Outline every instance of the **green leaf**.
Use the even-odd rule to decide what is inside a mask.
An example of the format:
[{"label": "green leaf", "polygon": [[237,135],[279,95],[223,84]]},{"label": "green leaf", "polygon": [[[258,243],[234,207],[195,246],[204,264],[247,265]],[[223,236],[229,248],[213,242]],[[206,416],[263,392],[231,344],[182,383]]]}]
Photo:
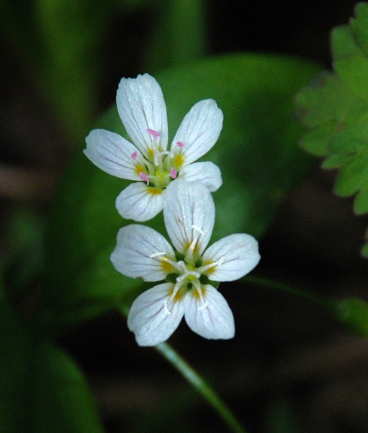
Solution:
[{"label": "green leaf", "polygon": [[349,196],[359,191],[363,187],[368,185],[368,172],[365,171],[368,166],[368,151],[366,154],[360,155],[356,158],[342,167],[337,177],[334,190],[338,195],[343,196]]},{"label": "green leaf", "polygon": [[323,161],[322,166],[323,168],[328,169],[332,169],[339,168],[345,165],[351,161],[354,157],[355,156],[348,153],[336,153],[330,155]]},{"label": "green leaf", "polygon": [[1,431],[5,433],[50,433],[103,433],[103,429],[98,419],[94,402],[83,377],[71,359],[57,347],[33,334],[29,325],[25,326],[20,322],[5,300],[2,292],[0,292],[0,335],[1,339],[0,358],[0,368],[3,373],[0,377],[0,409]]},{"label": "green leaf", "polygon": [[364,336],[368,336],[368,302],[361,299],[355,298],[348,298],[340,301],[336,301],[336,305],[335,310],[338,319],[348,326],[358,334]]},{"label": "green leaf", "polygon": [[296,96],[296,102],[299,115],[302,121],[307,127],[311,128],[329,125],[331,126],[331,133],[337,132],[348,122],[355,119],[358,114],[365,109],[366,103],[351,93],[350,89],[346,85],[339,77],[331,73],[323,72],[318,75],[310,84],[302,89]]},{"label": "green leaf", "polygon": [[367,3],[358,3],[355,7],[355,14],[356,18],[351,19],[350,23],[350,27],[354,35],[356,41],[366,56],[368,56],[368,7]]},{"label": "green leaf", "polygon": [[328,123],[318,128],[313,129],[304,135],[300,143],[303,148],[312,154],[316,156],[324,156],[328,154],[328,140],[329,136],[333,133],[334,129],[334,125],[332,123]]},{"label": "green leaf", "polygon": [[333,62],[334,68],[337,73],[356,96],[366,99],[368,99],[368,84],[366,78],[368,74],[368,59],[357,43],[351,30],[348,26],[341,26],[333,30],[332,35],[332,46]]},{"label": "green leaf", "polygon": [[361,251],[361,253],[362,257],[367,258],[368,258],[368,243],[366,243],[363,247]]},{"label": "green leaf", "polygon": [[[247,232],[259,236],[265,232],[284,196],[306,172],[310,160],[297,147],[300,128],[294,118],[292,98],[296,89],[305,84],[317,68],[303,61],[285,58],[247,54],[206,59],[183,67],[167,70],[157,75],[167,102],[171,138],[185,114],[194,102],[204,98],[214,98],[224,112],[225,120],[222,135],[212,151],[202,159],[215,161],[221,167],[224,183],[220,190],[214,194],[216,205],[216,223],[213,239],[235,232]],[[140,281],[126,278],[115,271],[110,262],[109,257],[115,245],[115,239],[118,229],[128,222],[120,218],[114,207],[114,201],[117,195],[128,183],[103,173],[91,164],[80,151],[67,171],[56,201],[48,236],[46,274],[44,284],[44,306],[53,320],[58,321],[68,316],[72,320],[79,320],[102,311],[119,303],[126,302],[142,287]],[[113,131],[122,133],[122,126],[114,108],[98,125]],[[163,231],[162,218],[160,215],[148,224]]]},{"label": "green leaf", "polygon": [[333,60],[335,72],[327,73],[307,87],[299,92],[296,99],[297,109],[302,121],[309,130],[301,141],[303,147],[312,154],[325,157],[322,167],[328,169],[339,169],[334,190],[336,194],[344,197],[357,194],[354,204],[354,211],[358,214],[366,213],[368,209],[367,197],[368,185],[368,38],[367,24],[368,20],[368,3],[359,3],[355,9],[356,18],[352,19],[349,25],[338,27],[333,30],[331,39]]},{"label": "green leaf", "polygon": [[368,189],[362,189],[357,195],[355,200],[354,203],[354,212],[358,215],[360,215],[368,212]]}]

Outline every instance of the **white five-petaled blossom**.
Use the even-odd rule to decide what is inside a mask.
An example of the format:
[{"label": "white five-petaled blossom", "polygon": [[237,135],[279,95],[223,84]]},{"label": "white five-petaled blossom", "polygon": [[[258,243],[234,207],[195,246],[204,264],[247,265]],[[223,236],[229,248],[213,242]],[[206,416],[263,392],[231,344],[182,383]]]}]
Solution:
[{"label": "white five-petaled blossom", "polygon": [[166,281],[149,289],[136,298],[131,307],[128,317],[128,327],[135,335],[137,343],[142,346],[153,346],[165,341],[175,331],[184,315],[187,324],[194,332],[208,339],[228,339],[233,337],[235,332],[233,315],[225,299],[210,282],[232,281],[240,278],[252,270],[259,261],[258,243],[252,236],[245,234],[234,234],[223,238],[206,249],[212,233],[215,216],[215,210],[212,196],[204,186],[178,180],[167,187],[165,206],[163,210],[166,229],[175,249],[167,241],[162,235],[150,227],[134,224],[123,227],[118,234],[116,247],[111,256],[112,262],[117,270],[127,276],[135,278],[140,277],[149,282]]},{"label": "white five-petaled blossom", "polygon": [[139,221],[146,221],[152,218],[162,210],[165,199],[166,189],[170,182],[178,178],[203,184],[212,192],[221,186],[222,180],[219,168],[211,162],[194,162],[210,150],[217,140],[222,129],[223,115],[213,99],[201,100],[195,104],[186,115],[179,127],[169,149],[168,148],[168,132],[166,106],[160,86],[152,76],[145,74],[134,79],[124,78],[120,81],[117,93],[117,107],[122,122],[134,145],[116,133],[101,129],[92,130],[86,138],[85,154],[97,167],[114,176],[125,179],[136,181],[123,190],[116,199],[116,208],[123,218]]}]

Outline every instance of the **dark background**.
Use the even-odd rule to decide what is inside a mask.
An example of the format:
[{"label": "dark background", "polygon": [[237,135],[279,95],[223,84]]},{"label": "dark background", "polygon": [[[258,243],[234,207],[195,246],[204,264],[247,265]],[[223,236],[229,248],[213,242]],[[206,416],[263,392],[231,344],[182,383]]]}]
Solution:
[{"label": "dark background", "polygon": [[[204,341],[182,325],[171,340],[175,347],[209,379],[252,433],[366,433],[368,424],[368,343],[363,339],[352,335],[329,317],[326,312],[313,304],[279,292],[249,284],[246,289],[229,284],[222,288],[236,316],[237,337],[227,343]],[[66,332],[59,342],[76,360],[86,375],[95,395],[108,432],[153,433],[227,431],[220,419],[154,350],[138,348],[119,315],[111,313]],[[262,258],[256,273],[328,296],[338,297],[351,296],[367,297],[366,262],[359,255],[368,218],[353,216],[352,200],[338,198],[332,194],[334,172],[322,172],[317,159],[309,177],[287,197],[266,237],[260,241]],[[0,177],[1,253],[4,260],[12,253],[12,243],[9,239],[10,230],[19,212],[31,215],[41,227],[46,220],[55,187],[74,149],[79,149],[88,129],[80,136],[81,143],[72,144],[68,133],[34,77],[33,65],[11,33],[4,30],[1,39],[2,89],[0,146],[1,150]],[[316,61],[326,68],[330,68],[329,33],[334,26],[346,23],[353,14],[354,1],[300,2],[260,2],[207,0],[208,50],[210,54],[243,51],[286,54]],[[96,56],[101,72],[96,91],[95,117],[114,104],[116,87],[121,76],[133,76],[142,71],[144,55],[155,21],[155,1],[148,6],[132,10],[127,17],[118,13],[112,15]],[[25,262],[14,260],[7,277],[10,281]],[[15,304],[21,309],[26,299],[14,296]],[[186,29],[178,28],[185,38]],[[18,2],[20,10],[26,3]]]}]

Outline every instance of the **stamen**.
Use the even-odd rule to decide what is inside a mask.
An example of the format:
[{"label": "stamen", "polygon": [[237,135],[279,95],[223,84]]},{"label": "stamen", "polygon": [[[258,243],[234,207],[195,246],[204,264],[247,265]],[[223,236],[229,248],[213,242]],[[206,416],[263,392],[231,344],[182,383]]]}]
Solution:
[{"label": "stamen", "polygon": [[160,152],[154,152],[154,163],[156,166],[160,166],[161,164],[160,165],[161,161],[161,157]]},{"label": "stamen", "polygon": [[164,308],[166,315],[170,315],[171,313],[171,312],[168,307],[167,305],[168,301],[167,298],[165,298],[164,303]]},{"label": "stamen", "polygon": [[[162,257],[159,259],[163,262],[167,263],[167,264],[172,266],[173,269],[179,271],[179,272],[183,272],[182,267],[180,263],[179,261],[179,263],[174,260],[172,260],[167,257]],[[167,254],[165,253],[155,253],[154,255],[158,256],[158,254],[163,255]],[[151,255],[150,257],[152,257]]]},{"label": "stamen", "polygon": [[201,286],[199,282],[197,282],[193,285],[195,285],[195,289],[197,292],[199,298],[202,305],[199,308],[198,306],[198,311],[200,311],[206,308],[207,308],[208,304],[207,299],[204,298],[203,295]]},{"label": "stamen", "polygon": [[183,275],[179,275],[176,279],[176,283],[178,284],[182,282],[187,276],[186,274],[181,274]]},{"label": "stamen", "polygon": [[157,257],[167,254],[164,252],[157,252],[152,254],[148,257],[153,258]]},{"label": "stamen", "polygon": [[[193,254],[195,251],[197,247],[199,247],[198,243],[199,239],[199,234],[198,236],[194,236],[193,234],[193,238],[188,248],[190,253]],[[198,233],[203,236],[204,234],[203,230],[197,226],[195,225],[191,225],[191,228]]]},{"label": "stamen", "polygon": [[[177,293],[180,289],[180,284],[177,282],[174,287],[172,292],[170,296],[170,298],[172,301],[175,297]],[[167,304],[167,297],[165,300],[165,304]],[[169,311],[168,308],[167,310]],[[167,308],[167,305],[166,306]],[[171,312],[170,313],[171,315]]]},{"label": "stamen", "polygon": [[[187,272],[186,263],[185,265],[184,261],[180,260],[180,261],[176,263],[177,267],[178,270],[183,274],[185,274]],[[178,277],[180,281],[186,277],[182,275]],[[177,280],[178,282],[178,279]]]},{"label": "stamen", "polygon": [[177,176],[177,170],[173,169],[171,169],[170,172],[170,174],[169,174],[172,179],[175,179]]},{"label": "stamen", "polygon": [[203,298],[201,298],[202,305],[199,307],[198,308],[199,311],[204,309],[207,308],[208,304],[208,303],[207,301],[203,301]]},{"label": "stamen", "polygon": [[158,131],[151,129],[147,129],[147,132],[154,137],[160,137],[161,133]]},{"label": "stamen", "polygon": [[134,151],[136,152],[134,152],[131,154],[131,158],[134,160],[136,160],[138,156],[138,152]]},{"label": "stamen", "polygon": [[198,267],[198,272],[203,273],[208,271],[208,270],[212,268],[215,270],[215,268],[222,265],[224,261],[224,259],[222,256],[218,261],[212,262],[206,265],[202,266],[199,269]]},{"label": "stamen", "polygon": [[[179,270],[183,273],[176,278],[176,283],[178,284],[182,282],[184,280],[189,278],[187,277],[195,277],[189,280],[193,281],[197,281],[200,277],[200,273],[196,271],[188,271],[185,265],[185,263],[182,269]],[[178,265],[182,264],[179,261]]]},{"label": "stamen", "polygon": [[221,266],[223,263],[225,259],[223,258],[225,257],[222,257],[216,262],[216,266]]},{"label": "stamen", "polygon": [[180,141],[179,141],[175,143],[177,144],[176,145],[181,148],[183,148],[185,145],[186,144]]},{"label": "stamen", "polygon": [[148,185],[149,182],[149,177],[146,173],[142,172],[139,173],[139,178],[145,182],[147,182]]},{"label": "stamen", "polygon": [[204,234],[203,230],[198,227],[199,226],[193,225],[190,227],[192,228],[196,231],[202,235],[204,235]]}]

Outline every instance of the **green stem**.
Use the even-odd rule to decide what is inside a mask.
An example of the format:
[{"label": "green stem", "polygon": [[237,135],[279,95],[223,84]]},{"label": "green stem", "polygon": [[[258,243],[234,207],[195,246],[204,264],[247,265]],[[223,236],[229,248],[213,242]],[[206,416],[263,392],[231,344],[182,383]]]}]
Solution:
[{"label": "green stem", "polygon": [[236,433],[247,433],[233,414],[223,401],[203,378],[167,343],[162,343],[155,347],[157,351],[165,357],[184,377],[207,401],[217,412],[232,431]]},{"label": "green stem", "polygon": [[[204,379],[167,343],[161,343],[154,348],[173,365],[184,377],[208,402],[217,412],[221,416],[224,421],[234,433],[246,433],[248,432],[244,429],[228,407]],[[129,309],[126,305],[119,307],[119,311],[124,315],[127,316]]]},{"label": "green stem", "polygon": [[357,334],[366,337],[368,334],[368,302],[363,299],[352,297],[341,299],[330,299],[312,292],[299,289],[292,288],[282,283],[275,282],[267,278],[250,276],[242,279],[241,281],[288,293],[295,296],[301,297],[321,306],[336,320],[348,327]]},{"label": "green stem", "polygon": [[303,290],[290,287],[284,283],[276,282],[270,279],[262,277],[246,276],[241,281],[248,283],[254,284],[260,286],[278,290],[307,299],[312,302],[328,308],[329,309],[333,307],[331,301],[319,295],[314,294]]}]

